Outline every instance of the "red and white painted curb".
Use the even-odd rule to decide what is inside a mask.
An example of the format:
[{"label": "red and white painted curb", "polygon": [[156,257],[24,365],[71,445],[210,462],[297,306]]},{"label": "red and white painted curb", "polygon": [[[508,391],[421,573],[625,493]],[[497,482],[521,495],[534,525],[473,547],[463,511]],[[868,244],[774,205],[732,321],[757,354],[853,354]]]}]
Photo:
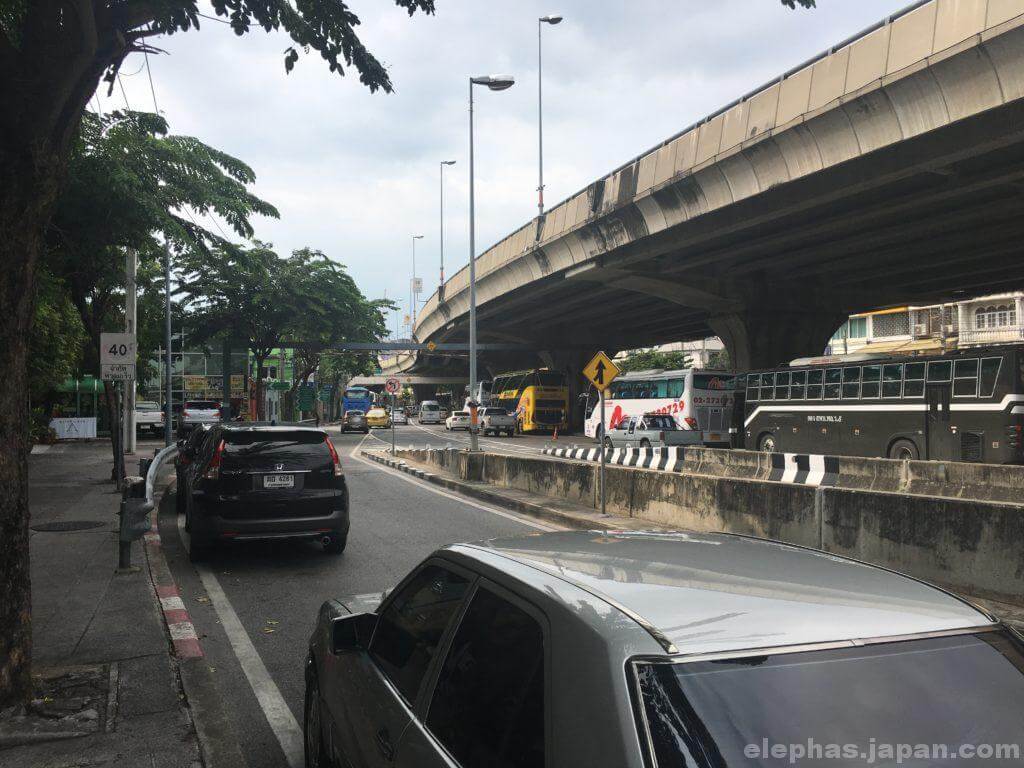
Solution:
[{"label": "red and white painted curb", "polygon": [[147,558],[151,579],[157,595],[176,657],[181,659],[192,658],[202,658],[204,654],[194,626],[182,600],[179,590],[172,577],[163,552],[161,539],[154,512],[154,520],[150,532],[144,535]]}]

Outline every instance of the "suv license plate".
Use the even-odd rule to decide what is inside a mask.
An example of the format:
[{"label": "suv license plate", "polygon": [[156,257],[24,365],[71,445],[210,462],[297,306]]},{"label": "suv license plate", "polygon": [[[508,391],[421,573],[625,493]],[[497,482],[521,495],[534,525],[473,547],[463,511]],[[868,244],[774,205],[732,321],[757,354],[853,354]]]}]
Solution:
[{"label": "suv license plate", "polygon": [[294,476],[290,474],[272,474],[270,475],[265,475],[263,479],[263,488],[294,488]]}]

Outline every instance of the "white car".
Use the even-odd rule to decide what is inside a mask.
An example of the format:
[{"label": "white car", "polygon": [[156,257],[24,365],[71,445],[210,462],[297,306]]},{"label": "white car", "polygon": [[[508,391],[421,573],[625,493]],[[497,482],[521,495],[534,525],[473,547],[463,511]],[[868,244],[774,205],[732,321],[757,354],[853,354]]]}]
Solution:
[{"label": "white car", "polygon": [[425,401],[420,405],[419,420],[419,424],[441,424],[443,420],[441,416],[441,412],[440,405],[435,401]]},{"label": "white car", "polygon": [[204,424],[208,425],[218,423],[221,419],[220,407],[222,403],[212,400],[191,400],[185,402],[178,425],[178,438],[185,436],[196,426]]},{"label": "white car", "polygon": [[470,414],[466,411],[455,411],[445,420],[445,426],[447,430],[452,431],[459,429],[464,429],[469,430],[470,426]]},{"label": "white car", "polygon": [[494,434],[496,437],[506,433],[510,438],[515,434],[517,423],[516,417],[501,407],[490,406],[478,410],[478,417],[481,431],[483,435]]},{"label": "white car", "polygon": [[160,406],[156,401],[136,401],[135,408],[135,424],[138,431],[148,429],[155,434],[161,434],[164,430],[164,418],[162,410]]},{"label": "white car", "polygon": [[406,425],[409,423],[407,414],[403,408],[396,408],[390,411],[392,425]]}]

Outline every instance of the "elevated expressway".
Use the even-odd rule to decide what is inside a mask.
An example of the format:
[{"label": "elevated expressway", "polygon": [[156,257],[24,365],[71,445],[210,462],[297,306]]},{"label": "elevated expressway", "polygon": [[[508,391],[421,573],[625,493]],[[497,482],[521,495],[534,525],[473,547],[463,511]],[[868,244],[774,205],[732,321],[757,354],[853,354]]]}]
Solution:
[{"label": "elevated expressway", "polygon": [[[606,175],[485,251],[477,260],[479,340],[530,344],[539,354],[482,354],[482,367],[492,371],[541,362],[575,372],[591,350],[617,350],[719,334],[739,369],[770,365],[820,351],[849,313],[899,304],[929,302],[1024,286],[1024,0],[930,0],[918,3],[753,92]],[[457,273],[425,304],[413,333],[419,342],[465,341],[468,334],[468,267]],[[451,371],[465,362],[420,351],[382,359],[386,373]]]}]

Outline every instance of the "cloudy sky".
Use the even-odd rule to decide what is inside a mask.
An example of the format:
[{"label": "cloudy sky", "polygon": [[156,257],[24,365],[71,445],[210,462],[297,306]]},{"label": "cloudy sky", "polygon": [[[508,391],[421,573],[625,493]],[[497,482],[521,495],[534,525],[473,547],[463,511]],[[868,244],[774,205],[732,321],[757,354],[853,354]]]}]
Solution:
[{"label": "cloudy sky", "polygon": [[[154,41],[167,54],[150,57],[157,103],[176,133],[193,135],[246,161],[257,173],[256,193],[279,207],[282,219],[256,221],[257,236],[284,253],[306,246],[319,248],[347,267],[367,296],[400,299],[407,313],[413,234],[425,235],[417,244],[417,274],[424,279],[423,301],[437,286],[439,262],[439,160],[454,159],[459,164],[446,170],[445,264],[449,275],[468,261],[468,149],[467,76],[495,72],[514,74],[517,86],[501,94],[477,90],[477,243],[478,253],[535,216],[537,176],[537,17],[549,13],[563,14],[563,24],[544,28],[544,121],[546,201],[550,206],[686,126],[905,5],[909,0],[819,0],[816,11],[791,11],[772,0],[437,0],[437,15],[409,17],[387,0],[350,0],[362,21],[362,39],[391,72],[395,93],[370,95],[354,78],[331,75],[318,56],[302,57],[290,76],[284,73],[283,52],[291,40],[259,30],[239,39],[221,22],[203,20],[203,29]],[[132,109],[152,109],[152,98],[140,55],[126,61],[122,79]],[[99,95],[104,110],[125,106],[119,90],[109,97]]]}]

